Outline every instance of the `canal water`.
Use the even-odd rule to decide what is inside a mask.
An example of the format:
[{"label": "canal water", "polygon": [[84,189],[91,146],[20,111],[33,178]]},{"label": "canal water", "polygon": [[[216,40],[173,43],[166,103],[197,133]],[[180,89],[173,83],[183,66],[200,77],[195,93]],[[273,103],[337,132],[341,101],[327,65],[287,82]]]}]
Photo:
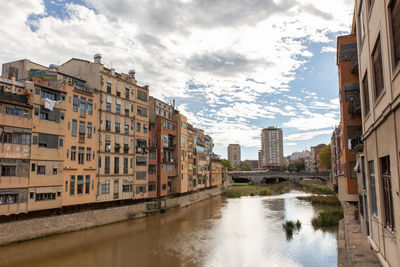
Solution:
[{"label": "canal water", "polygon": [[[309,203],[295,198],[305,193],[293,191],[282,195],[262,197],[244,197],[236,199],[229,199],[218,197],[184,208],[160,215],[123,222],[101,227],[19,243],[8,246],[0,247],[0,266],[114,266],[165,266],[169,267],[186,266],[263,266],[274,267],[295,266],[320,267],[337,266],[337,239],[336,228],[329,231],[314,230],[310,220],[317,214],[317,210]],[[302,228],[288,239],[281,224],[286,220],[301,220]]]}]

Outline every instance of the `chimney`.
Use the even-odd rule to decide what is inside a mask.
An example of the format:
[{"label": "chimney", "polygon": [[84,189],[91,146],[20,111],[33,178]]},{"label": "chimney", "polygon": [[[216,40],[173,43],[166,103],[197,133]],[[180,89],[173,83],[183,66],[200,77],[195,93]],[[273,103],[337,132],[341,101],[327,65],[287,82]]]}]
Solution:
[{"label": "chimney", "polygon": [[94,57],[94,63],[101,64],[101,57],[102,59],[101,54],[95,54]]},{"label": "chimney", "polygon": [[12,82],[11,87],[11,92],[14,93],[15,93],[16,89],[15,90],[16,76],[14,72],[12,72],[10,77]]},{"label": "chimney", "polygon": [[49,67],[49,71],[58,72],[58,68],[59,66],[55,64],[50,64]]},{"label": "chimney", "polygon": [[134,79],[135,77],[135,71],[133,70],[129,70],[128,75],[129,73],[129,77]]}]

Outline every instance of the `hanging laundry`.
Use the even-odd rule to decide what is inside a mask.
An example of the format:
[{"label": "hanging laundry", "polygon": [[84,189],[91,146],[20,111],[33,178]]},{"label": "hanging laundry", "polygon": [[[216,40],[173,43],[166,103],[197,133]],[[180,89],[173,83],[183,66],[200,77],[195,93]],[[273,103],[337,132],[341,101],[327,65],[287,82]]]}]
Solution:
[{"label": "hanging laundry", "polygon": [[56,101],[46,98],[45,99],[45,109],[52,111],[53,111],[54,105],[57,104],[58,104],[62,101]]}]

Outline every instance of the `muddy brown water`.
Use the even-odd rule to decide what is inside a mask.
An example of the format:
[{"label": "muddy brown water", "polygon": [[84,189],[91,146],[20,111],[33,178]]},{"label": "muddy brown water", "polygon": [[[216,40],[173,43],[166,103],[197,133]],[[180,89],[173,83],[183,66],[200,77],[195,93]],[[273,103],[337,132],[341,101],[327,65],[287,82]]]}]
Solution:
[{"label": "muddy brown water", "polygon": [[[292,191],[283,195],[262,197],[244,197],[236,199],[227,199],[221,196],[184,208],[163,214],[65,234],[0,247],[0,266],[159,266],[173,267],[180,266],[265,266],[271,267],[311,266],[337,266],[337,228],[322,231],[312,229],[311,218],[318,212],[310,203],[296,199],[297,196],[306,194],[298,191]],[[292,239],[287,239],[281,223],[288,219],[302,221],[301,230],[294,233]]]}]

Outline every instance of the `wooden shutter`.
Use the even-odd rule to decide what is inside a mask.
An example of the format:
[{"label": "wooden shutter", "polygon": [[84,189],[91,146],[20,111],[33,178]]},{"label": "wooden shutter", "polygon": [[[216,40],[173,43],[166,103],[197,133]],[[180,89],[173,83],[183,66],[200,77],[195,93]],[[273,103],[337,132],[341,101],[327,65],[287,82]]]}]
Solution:
[{"label": "wooden shutter", "polygon": [[372,57],[373,57],[375,85],[375,98],[378,97],[383,90],[384,85],[383,78],[382,58],[381,53],[381,48],[380,37],[378,37],[377,42],[374,49]]},{"label": "wooden shutter", "polygon": [[369,95],[368,80],[368,73],[366,72],[365,76],[362,82],[363,87],[364,101],[364,114],[367,115],[370,109]]},{"label": "wooden shutter", "polygon": [[391,11],[392,27],[393,41],[394,51],[395,65],[397,65],[400,61],[400,1],[398,0],[393,0],[391,4]]},{"label": "wooden shutter", "polygon": [[36,145],[37,145],[38,141],[38,136],[33,136],[33,144]]},{"label": "wooden shutter", "polygon": [[76,120],[72,120],[72,130],[71,135],[73,136],[77,136],[77,122]]}]

